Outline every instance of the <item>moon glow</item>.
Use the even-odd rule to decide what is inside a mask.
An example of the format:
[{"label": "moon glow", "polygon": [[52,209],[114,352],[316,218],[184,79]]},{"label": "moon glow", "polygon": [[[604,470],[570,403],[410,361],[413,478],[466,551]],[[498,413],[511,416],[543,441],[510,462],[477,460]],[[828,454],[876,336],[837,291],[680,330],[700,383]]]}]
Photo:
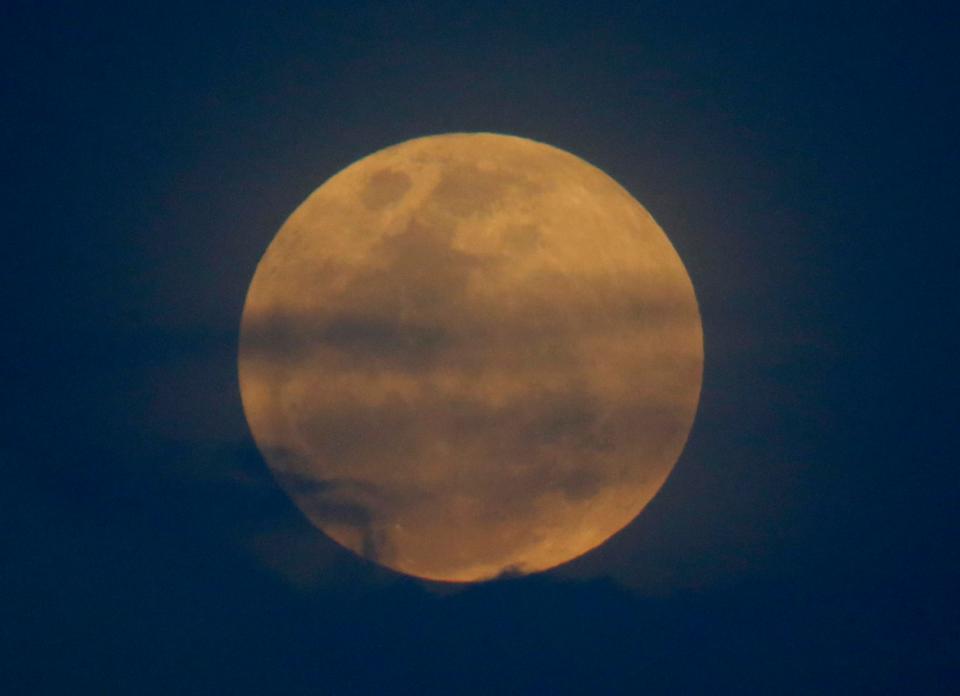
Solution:
[{"label": "moon glow", "polygon": [[699,400],[703,360],[701,323],[693,286],[674,247],[647,211],[609,176],[572,154],[531,140],[494,134],[452,134],[419,138],[376,152],[341,171],[313,192],[285,222],[260,261],[246,297],[240,331],[239,374],[242,402],[255,442],[280,483],[309,520],[338,543],[371,560],[407,574],[443,581],[472,581],[548,569],[591,550],[633,520],[661,488],[684,447]]}]

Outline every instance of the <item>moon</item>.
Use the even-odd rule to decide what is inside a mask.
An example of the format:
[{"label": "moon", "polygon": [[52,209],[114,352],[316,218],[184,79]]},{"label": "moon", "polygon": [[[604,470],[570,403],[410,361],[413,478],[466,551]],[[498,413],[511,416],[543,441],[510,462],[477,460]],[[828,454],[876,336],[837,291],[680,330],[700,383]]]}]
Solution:
[{"label": "moon", "polygon": [[247,294],[241,322],[238,364],[242,404],[255,442],[282,487],[311,522],[341,545],[392,570],[431,580],[465,582],[542,571],[586,553],[631,522],[658,492],[682,453],[698,405],[704,361],[701,321],[692,283],[676,250],[650,214],[610,176],[567,151],[520,137],[475,133],[427,136],[388,147],[350,165],[320,186],[288,218],[260,260]]}]

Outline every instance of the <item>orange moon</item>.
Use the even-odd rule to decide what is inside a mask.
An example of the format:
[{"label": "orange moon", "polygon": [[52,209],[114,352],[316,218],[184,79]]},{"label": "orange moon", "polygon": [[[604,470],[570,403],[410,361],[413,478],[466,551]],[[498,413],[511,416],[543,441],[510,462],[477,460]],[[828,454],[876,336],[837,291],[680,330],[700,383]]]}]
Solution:
[{"label": "orange moon", "polygon": [[480,133],[436,135],[400,143],[357,161],[316,189],[288,218],[260,260],[245,300],[239,342],[239,379],[244,410],[255,441],[282,487],[310,521],[342,546],[399,572],[434,580],[466,582],[546,570],[591,550],[632,521],[661,488],[684,447],[699,401],[703,361],[702,325],[691,280],[670,241],[648,212],[608,175],[567,151],[519,137]]}]

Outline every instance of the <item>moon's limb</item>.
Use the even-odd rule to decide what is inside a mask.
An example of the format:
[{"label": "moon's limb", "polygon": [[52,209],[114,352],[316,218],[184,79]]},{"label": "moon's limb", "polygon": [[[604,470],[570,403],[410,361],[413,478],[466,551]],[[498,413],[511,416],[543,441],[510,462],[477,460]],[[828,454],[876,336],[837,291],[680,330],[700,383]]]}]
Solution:
[{"label": "moon's limb", "polygon": [[699,399],[703,358],[701,323],[692,284],[670,241],[642,206],[603,172],[562,150],[521,138],[488,134],[454,134],[417,139],[377,152],[340,172],[313,193],[288,219],[260,261],[245,301],[238,363],[243,403],[254,438],[276,476],[308,518],[343,546],[399,571],[431,579],[465,581],[546,569],[590,550],[630,522],[659,490],[683,449]]}]

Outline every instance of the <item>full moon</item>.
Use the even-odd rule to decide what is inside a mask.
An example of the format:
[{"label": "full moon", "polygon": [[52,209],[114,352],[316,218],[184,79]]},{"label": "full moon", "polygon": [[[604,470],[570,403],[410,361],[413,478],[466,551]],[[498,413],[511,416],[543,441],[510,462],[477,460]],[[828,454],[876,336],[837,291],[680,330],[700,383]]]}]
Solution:
[{"label": "full moon", "polygon": [[545,570],[586,553],[632,521],[658,492],[682,452],[699,402],[703,361],[702,326],[692,283],[673,245],[648,212],[608,175],[568,152],[523,138],[482,133],[427,136],[383,149],[347,167],[320,186],[288,218],[260,260],[245,300],[239,342],[239,380],[244,410],[256,444],[282,487],[311,522],[341,545],[370,560],[406,574],[434,580],[468,582]]}]

